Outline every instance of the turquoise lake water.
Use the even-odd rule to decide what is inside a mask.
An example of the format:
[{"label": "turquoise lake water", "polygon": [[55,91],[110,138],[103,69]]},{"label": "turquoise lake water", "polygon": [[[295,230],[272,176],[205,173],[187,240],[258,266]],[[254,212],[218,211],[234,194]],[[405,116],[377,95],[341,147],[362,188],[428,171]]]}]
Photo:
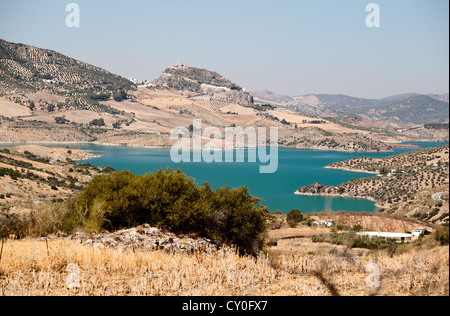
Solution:
[{"label": "turquoise lake water", "polygon": [[[333,197],[305,196],[298,196],[293,193],[300,187],[318,182],[327,185],[337,185],[349,181],[353,178],[373,177],[373,174],[358,173],[323,168],[331,163],[359,157],[385,157],[408,151],[407,149],[398,149],[393,153],[352,153],[299,149],[279,148],[279,164],[278,171],[273,174],[259,174],[260,163],[184,163],[176,164],[171,161],[169,149],[146,149],[123,147],[112,147],[80,144],[78,145],[69,145],[70,148],[85,149],[102,156],[85,161],[98,166],[109,166],[119,170],[129,170],[134,173],[141,174],[152,172],[169,167],[173,169],[181,168],[184,173],[195,179],[198,184],[208,182],[215,188],[226,186],[233,188],[243,186],[249,187],[251,194],[263,199],[263,205],[268,206],[271,212],[279,210],[286,213],[293,209],[298,209],[305,213],[321,211],[336,211],[343,210],[353,212],[363,211],[372,212],[378,211],[373,202],[363,199]],[[425,147],[444,145],[444,143],[428,143],[413,143]]]},{"label": "turquoise lake water", "polygon": [[[358,173],[323,168],[331,163],[364,156],[377,157],[384,157],[410,150],[398,149],[393,153],[351,153],[282,148],[279,149],[279,164],[278,171],[273,174],[259,174],[259,163],[184,163],[176,164],[171,161],[169,149],[141,149],[117,147],[102,147],[90,145],[80,147],[102,155],[101,157],[86,161],[96,166],[110,166],[118,170],[129,170],[134,173],[141,174],[152,172],[169,167],[173,169],[181,168],[184,173],[195,179],[198,184],[208,182],[215,188],[226,186],[232,187],[249,186],[251,194],[263,199],[263,205],[268,206],[272,212],[279,210],[286,213],[295,208],[305,213],[325,210],[330,211],[346,210],[352,212],[358,212],[362,211],[373,212],[377,210],[373,202],[363,199],[333,197],[303,196],[298,196],[293,193],[300,187],[318,182],[327,185],[338,185],[354,178],[373,177],[373,174]],[[430,147],[443,145],[443,143],[419,143],[423,147]]]}]

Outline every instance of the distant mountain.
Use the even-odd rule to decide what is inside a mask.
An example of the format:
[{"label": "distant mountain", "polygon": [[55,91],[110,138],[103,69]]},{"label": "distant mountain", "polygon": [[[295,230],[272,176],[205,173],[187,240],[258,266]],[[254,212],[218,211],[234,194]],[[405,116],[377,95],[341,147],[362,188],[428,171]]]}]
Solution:
[{"label": "distant mountain", "polygon": [[367,118],[380,120],[393,121],[405,123],[419,124],[434,123],[441,123],[449,121],[449,103],[447,102],[437,100],[425,95],[418,95],[409,98],[388,103],[382,103],[375,106],[361,107],[355,108],[347,112],[347,114],[354,114],[366,116]]},{"label": "distant mountain", "polygon": [[[393,102],[403,100],[422,95],[418,93],[409,93],[407,94],[401,94],[388,97],[384,98],[380,100],[380,103],[387,102]],[[440,101],[449,102],[449,95],[448,93],[446,94],[427,94],[426,96]]]},{"label": "distant mountain", "polygon": [[272,92],[257,93],[258,101],[264,101],[268,103],[277,102],[278,106],[309,115],[330,117],[344,115],[358,115],[369,120],[381,120],[394,122],[404,124],[414,124],[441,123],[449,121],[449,112],[448,94],[436,95],[425,95],[414,93],[396,95],[381,99],[368,99],[353,97],[345,95],[319,94],[313,94],[301,96],[290,97],[284,96],[282,97]]},{"label": "distant mountain", "polygon": [[284,101],[285,105],[299,104],[315,106],[332,110],[341,111],[344,109],[353,107],[370,105],[377,104],[380,100],[358,98],[340,94],[333,95],[329,94],[313,94],[290,97],[291,96],[282,95],[266,90],[260,91],[251,91],[251,93],[254,97],[264,101],[279,103]]},{"label": "distant mountain", "polygon": [[276,104],[281,103],[288,103],[293,101],[293,98],[289,96],[277,94],[273,92],[266,90],[260,90],[258,91],[249,91],[250,94],[257,100],[264,102],[268,101],[268,103],[272,103]]},{"label": "distant mountain", "polygon": [[209,95],[211,99],[219,100],[232,103],[237,103],[243,105],[248,105],[253,104],[253,97],[241,87],[215,72],[209,70],[186,66],[182,64],[176,66],[167,68],[152,84],[157,89],[170,89],[180,91],[186,91],[194,93],[198,95]]},{"label": "distant mountain", "polygon": [[415,93],[409,93],[407,94],[402,94],[390,96],[379,100],[380,102],[378,103],[384,103],[382,102],[388,103],[406,99],[420,95],[421,94]]},{"label": "distant mountain", "polygon": [[105,70],[71,58],[51,50],[38,48],[27,45],[11,43],[0,39],[0,95],[22,94],[27,93],[33,93],[44,90],[49,91],[57,95],[69,97],[73,99],[83,99],[85,104],[96,101],[89,98],[88,95],[97,94],[111,95],[115,92],[121,90],[126,91],[135,90],[134,84],[125,78],[113,74]]},{"label": "distant mountain", "polygon": [[449,102],[449,94],[447,93],[445,94],[433,94],[427,95],[430,97],[440,101]]},{"label": "distant mountain", "polygon": [[357,107],[366,106],[372,106],[378,104],[379,100],[372,99],[368,99],[353,97],[345,95],[335,95],[323,94],[315,95],[318,99],[323,107],[327,109],[337,111],[335,112],[340,112]]}]

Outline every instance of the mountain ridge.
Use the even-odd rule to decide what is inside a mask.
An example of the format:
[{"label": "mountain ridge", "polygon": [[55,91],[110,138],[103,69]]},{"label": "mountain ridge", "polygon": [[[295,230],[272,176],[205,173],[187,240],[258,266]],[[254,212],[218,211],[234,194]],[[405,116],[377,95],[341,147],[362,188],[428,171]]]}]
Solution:
[{"label": "mountain ridge", "polygon": [[[396,95],[380,99],[369,99],[354,97],[342,94],[311,94],[291,97],[277,94],[267,90],[261,91],[251,91],[257,102],[272,102],[282,107],[295,111],[304,113],[309,115],[328,116],[335,116],[351,114],[359,114],[370,120],[385,120],[398,123],[411,124],[443,123],[448,121],[448,93],[438,95],[434,94],[430,94],[426,95],[417,93],[413,93]],[[383,112],[390,113],[388,108],[404,108],[408,108],[408,111],[396,113],[403,117],[396,116],[394,120],[388,115],[384,115],[376,111],[384,108]],[[397,111],[391,111],[395,114]]]},{"label": "mountain ridge", "polygon": [[394,121],[398,121],[406,123],[418,124],[435,123],[441,123],[448,122],[448,114],[449,104],[446,102],[434,99],[426,95],[419,95],[401,100],[399,100],[385,104],[380,104],[370,107],[361,107],[352,109],[352,113],[366,116],[372,119]]}]

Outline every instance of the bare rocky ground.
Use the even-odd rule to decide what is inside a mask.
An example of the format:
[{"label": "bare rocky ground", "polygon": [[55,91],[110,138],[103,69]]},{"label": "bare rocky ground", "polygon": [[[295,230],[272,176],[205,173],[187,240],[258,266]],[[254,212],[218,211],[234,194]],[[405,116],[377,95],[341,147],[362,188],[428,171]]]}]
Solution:
[{"label": "bare rocky ground", "polygon": [[160,250],[168,252],[185,253],[196,253],[200,251],[207,253],[214,253],[218,251],[231,251],[231,249],[222,247],[219,243],[209,239],[199,237],[179,236],[155,227],[145,225],[140,227],[109,233],[90,234],[83,232],[79,232],[73,235],[69,235],[59,232],[55,236],[49,237],[50,240],[55,239],[73,240],[83,245],[91,246],[95,249],[115,249],[122,252],[139,250],[142,251],[155,251]]}]

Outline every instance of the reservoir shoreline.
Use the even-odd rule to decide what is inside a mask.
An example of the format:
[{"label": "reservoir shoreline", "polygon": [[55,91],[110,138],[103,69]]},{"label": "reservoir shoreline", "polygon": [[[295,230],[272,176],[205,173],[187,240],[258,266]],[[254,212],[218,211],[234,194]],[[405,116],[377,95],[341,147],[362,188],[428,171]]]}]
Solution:
[{"label": "reservoir shoreline", "polygon": [[[263,199],[262,205],[267,206],[272,212],[279,211],[286,213],[293,209],[298,209],[305,213],[313,212],[346,210],[350,212],[376,212],[380,207],[371,198],[335,195],[331,196],[298,195],[292,193],[300,187],[307,186],[317,182],[327,185],[338,185],[349,181],[353,178],[365,178],[378,175],[375,173],[328,168],[331,163],[348,160],[353,158],[366,156],[375,157],[384,157],[407,151],[409,149],[398,149],[393,153],[354,153],[309,149],[299,149],[288,147],[280,147],[279,158],[280,167],[277,173],[272,175],[260,175],[257,170],[258,164],[247,163],[186,163],[174,164],[170,158],[170,147],[153,146],[149,147],[135,146],[123,146],[116,144],[107,144],[91,142],[39,142],[41,145],[72,147],[96,154],[101,157],[84,160],[80,163],[87,162],[96,166],[111,167],[117,170],[128,170],[137,174],[143,174],[167,168],[180,169],[199,184],[209,182],[214,189],[226,186],[233,188],[247,186],[253,196]],[[7,147],[29,143],[36,144],[37,142],[23,142],[19,143],[7,143]],[[431,143],[426,146],[438,146],[439,144]]]}]

